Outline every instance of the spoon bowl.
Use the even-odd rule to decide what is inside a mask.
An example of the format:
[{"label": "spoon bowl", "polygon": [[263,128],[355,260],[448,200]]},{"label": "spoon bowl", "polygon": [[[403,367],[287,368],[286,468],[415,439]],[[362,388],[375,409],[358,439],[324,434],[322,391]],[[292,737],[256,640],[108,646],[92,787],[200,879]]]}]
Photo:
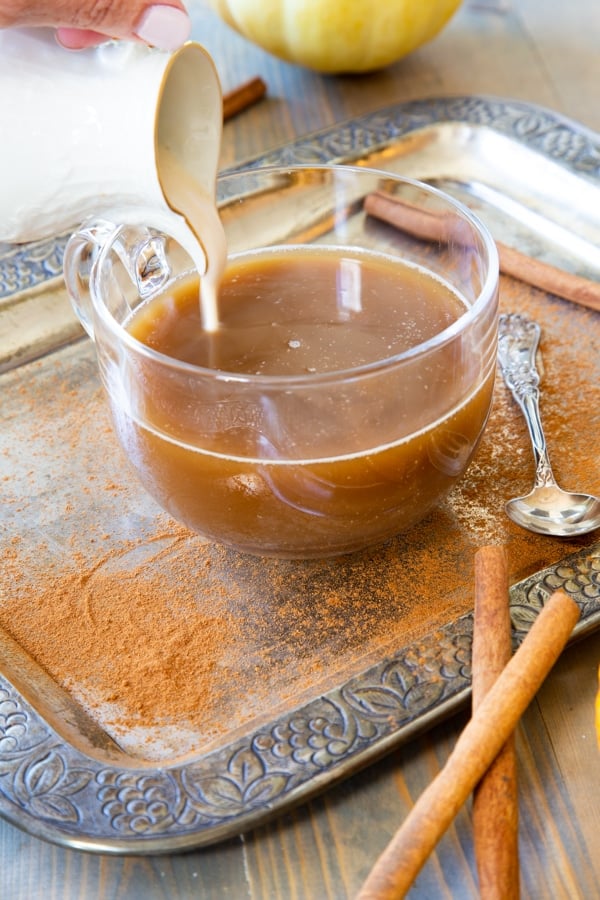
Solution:
[{"label": "spoon bowl", "polygon": [[505,506],[506,514],[518,525],[533,532],[558,537],[570,537],[585,534],[600,527],[600,499],[590,494],[568,492],[559,487],[552,472],[539,407],[539,374],[536,367],[536,358],[540,337],[540,327],[520,314],[500,315],[499,324],[498,357],[504,380],[521,409],[527,424],[532,444],[536,466],[534,486],[529,494],[509,500]]},{"label": "spoon bowl", "polygon": [[545,485],[533,489],[529,494],[508,501],[505,506],[506,513],[515,523],[534,532],[556,536],[574,536],[586,533],[600,526],[600,499],[590,494],[568,492],[555,485]]}]

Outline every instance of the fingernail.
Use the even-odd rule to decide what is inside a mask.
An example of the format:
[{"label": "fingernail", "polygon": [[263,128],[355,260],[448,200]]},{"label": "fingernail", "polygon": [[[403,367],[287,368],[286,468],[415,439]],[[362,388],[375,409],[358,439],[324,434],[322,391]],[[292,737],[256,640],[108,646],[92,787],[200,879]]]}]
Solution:
[{"label": "fingernail", "polygon": [[139,19],[135,31],[136,36],[151,46],[170,51],[179,48],[189,37],[191,30],[191,23],[187,13],[175,7],[162,5],[156,5],[148,8]]}]

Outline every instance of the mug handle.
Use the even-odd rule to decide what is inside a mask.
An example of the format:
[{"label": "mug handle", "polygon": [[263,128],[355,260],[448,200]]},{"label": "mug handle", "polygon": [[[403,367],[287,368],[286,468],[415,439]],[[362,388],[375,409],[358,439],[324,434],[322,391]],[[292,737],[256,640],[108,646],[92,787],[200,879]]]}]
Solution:
[{"label": "mug handle", "polygon": [[103,219],[97,219],[83,224],[81,228],[69,238],[65,250],[63,262],[63,273],[66,286],[70,299],[79,320],[90,338],[94,339],[93,310],[90,288],[90,282],[95,264],[103,248],[110,242],[118,228],[114,223]]},{"label": "mug handle", "polygon": [[174,238],[201,276],[206,272],[207,262],[204,250],[181,217],[172,213],[166,214],[151,210],[118,210],[113,219],[95,218],[84,222],[80,229],[69,238],[65,250],[63,265],[64,280],[75,312],[88,335],[94,339],[93,312],[94,307],[93,290],[96,268],[105,252],[111,249],[117,253],[142,298],[148,298],[165,284],[171,274],[171,268],[167,259],[164,242],[166,238]]}]

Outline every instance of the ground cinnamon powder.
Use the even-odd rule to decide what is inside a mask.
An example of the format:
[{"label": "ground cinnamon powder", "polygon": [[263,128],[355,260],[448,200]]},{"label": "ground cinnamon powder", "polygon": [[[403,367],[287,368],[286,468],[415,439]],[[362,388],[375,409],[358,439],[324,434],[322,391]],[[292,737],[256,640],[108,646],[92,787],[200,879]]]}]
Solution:
[{"label": "ground cinnamon powder", "polygon": [[[491,420],[469,471],[447,500],[414,529],[381,547],[333,560],[302,562],[257,559],[226,550],[188,532],[158,510],[130,474],[115,440],[97,378],[92,346],[84,343],[2,376],[4,424],[0,436],[2,527],[0,534],[0,625],[127,750],[153,758],[206,749],[212,743],[300,704],[412,642],[430,642],[435,629],[473,607],[473,553],[481,545],[498,542],[507,545],[511,581],[516,581],[594,541],[594,536],[565,541],[528,534],[509,521],[502,510],[506,499],[529,489],[534,472],[524,421],[499,380]],[[503,310],[529,313],[542,324],[544,361],[543,410],[556,476],[569,488],[600,492],[600,318],[504,277],[501,293]]]},{"label": "ground cinnamon powder", "polygon": [[[88,567],[83,559],[81,568],[45,569],[45,578],[32,587],[29,577],[20,602],[6,602],[0,610],[0,622],[45,669],[62,684],[77,693],[86,685],[100,690],[105,703],[122,703],[127,696],[129,714],[138,718],[166,721],[187,715],[193,704],[207,711],[216,702],[218,682],[213,678],[224,643],[224,634],[230,642],[234,639],[232,617],[212,601],[210,615],[203,615],[194,592],[188,589],[184,579],[175,588],[151,570],[147,575],[144,566],[108,573],[101,570],[110,558],[110,554]],[[12,564],[21,565],[18,555],[12,557]],[[8,554],[5,550],[3,562],[6,571]],[[87,701],[93,705],[91,692]]]}]

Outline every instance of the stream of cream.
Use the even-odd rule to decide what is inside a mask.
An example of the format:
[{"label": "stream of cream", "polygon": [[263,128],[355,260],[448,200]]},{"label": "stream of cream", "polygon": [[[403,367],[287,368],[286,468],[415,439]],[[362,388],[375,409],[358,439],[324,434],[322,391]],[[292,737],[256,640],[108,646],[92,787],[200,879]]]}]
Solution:
[{"label": "stream of cream", "polygon": [[201,318],[204,329],[209,332],[215,332],[219,328],[218,295],[219,287],[227,259],[227,244],[224,229],[214,199],[208,195],[191,173],[165,147],[159,147],[158,157],[159,175],[164,195],[171,209],[183,215],[188,225],[204,251],[206,259],[206,270],[200,280],[201,287],[200,296]]}]

